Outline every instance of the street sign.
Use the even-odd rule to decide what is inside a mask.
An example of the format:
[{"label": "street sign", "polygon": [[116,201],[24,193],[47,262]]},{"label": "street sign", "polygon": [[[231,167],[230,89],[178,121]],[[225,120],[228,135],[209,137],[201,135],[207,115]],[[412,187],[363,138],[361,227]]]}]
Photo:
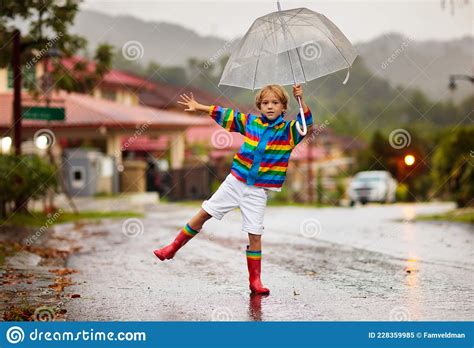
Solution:
[{"label": "street sign", "polygon": [[43,120],[54,121],[65,121],[65,109],[61,107],[23,107],[22,118],[24,119]]}]

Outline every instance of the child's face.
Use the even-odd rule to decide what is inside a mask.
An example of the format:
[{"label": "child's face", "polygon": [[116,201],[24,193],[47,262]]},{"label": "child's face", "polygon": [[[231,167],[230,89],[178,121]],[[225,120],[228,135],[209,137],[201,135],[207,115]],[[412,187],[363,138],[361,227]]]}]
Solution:
[{"label": "child's face", "polygon": [[260,110],[268,119],[273,120],[277,118],[284,110],[284,106],[283,105],[278,98],[278,97],[271,92],[266,92],[261,102]]}]

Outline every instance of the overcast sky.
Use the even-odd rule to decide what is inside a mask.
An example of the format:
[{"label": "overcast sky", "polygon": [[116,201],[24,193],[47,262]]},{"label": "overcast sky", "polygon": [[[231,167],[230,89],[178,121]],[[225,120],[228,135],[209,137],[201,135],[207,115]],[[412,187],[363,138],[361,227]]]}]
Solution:
[{"label": "overcast sky", "polygon": [[[467,35],[473,35],[473,0],[454,0],[454,15],[451,10],[451,0],[446,0],[447,6],[442,9],[442,0],[409,1],[405,0],[379,1],[372,0],[359,1],[355,0],[339,1],[312,1],[306,2],[286,0],[281,1],[282,9],[305,7],[324,14],[336,24],[352,42],[367,41],[386,32],[398,32],[416,39],[442,39],[457,38]],[[195,31],[202,35],[214,35],[228,39],[242,36],[257,17],[276,10],[276,1],[256,1],[244,0],[239,2],[226,0],[212,1],[196,1],[126,0],[86,0],[80,5],[84,9],[94,10],[113,15],[130,15],[148,21],[160,21],[179,24]]]}]

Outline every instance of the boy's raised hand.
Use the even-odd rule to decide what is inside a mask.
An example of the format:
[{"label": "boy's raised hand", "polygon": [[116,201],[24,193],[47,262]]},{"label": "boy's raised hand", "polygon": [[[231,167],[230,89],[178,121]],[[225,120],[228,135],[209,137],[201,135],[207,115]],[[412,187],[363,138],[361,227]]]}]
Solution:
[{"label": "boy's raised hand", "polygon": [[195,99],[192,92],[190,92],[190,97],[186,94],[184,94],[180,95],[181,99],[181,101],[177,101],[177,103],[184,105],[188,108],[184,111],[193,112],[200,110],[198,109],[199,105],[200,105]]},{"label": "boy's raised hand", "polygon": [[303,98],[303,89],[301,84],[296,84],[298,85],[293,85],[293,94],[296,100],[299,96],[302,100]]},{"label": "boy's raised hand", "polygon": [[293,85],[293,95],[297,101],[299,96],[301,100],[301,105],[303,109],[303,112],[307,112],[308,111],[308,107],[305,102],[303,98],[303,89],[301,84],[296,84],[298,85]]}]

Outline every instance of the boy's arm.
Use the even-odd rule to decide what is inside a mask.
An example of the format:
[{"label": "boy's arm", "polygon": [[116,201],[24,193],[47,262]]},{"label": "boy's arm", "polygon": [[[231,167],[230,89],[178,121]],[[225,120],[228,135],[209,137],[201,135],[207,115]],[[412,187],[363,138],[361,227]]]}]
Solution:
[{"label": "boy's arm", "polygon": [[184,111],[195,112],[200,111],[208,113],[215,121],[225,129],[232,132],[239,132],[245,136],[245,130],[248,118],[248,115],[234,110],[229,108],[223,108],[217,105],[204,105],[197,102],[194,98],[192,92],[190,97],[185,94],[181,95],[182,100],[177,102],[188,107]]},{"label": "boy's arm", "polygon": [[225,129],[231,132],[238,132],[245,135],[246,127],[248,119],[248,114],[245,114],[233,109],[229,108],[224,108],[220,106],[216,105],[211,105],[209,110],[209,114],[214,121]]},{"label": "boy's arm", "polygon": [[[290,121],[290,144],[294,147],[300,143],[304,138],[305,136],[300,135],[298,131],[296,126],[296,122],[298,121],[301,128],[302,121],[302,117],[299,112],[295,120]],[[313,123],[313,119],[312,114],[310,109],[306,106],[306,109],[303,105],[304,111],[304,117],[306,122],[307,128],[307,133],[306,135],[310,133],[312,128]]]},{"label": "boy's arm", "polygon": [[[303,109],[304,117],[306,122],[308,133],[309,133],[313,124],[313,120],[312,115],[310,110],[305,102],[303,95],[303,91],[301,85],[294,85],[293,88],[293,93],[296,100],[299,96],[301,99],[301,104]],[[290,122],[290,143],[293,147],[300,143],[303,140],[304,136],[301,136],[296,127],[296,122],[298,121],[301,127],[302,121],[302,116],[299,112],[295,120]]]},{"label": "boy's arm", "polygon": [[197,111],[206,112],[204,113],[209,113],[211,108],[212,107],[208,105],[198,104],[197,108],[196,106]]}]

